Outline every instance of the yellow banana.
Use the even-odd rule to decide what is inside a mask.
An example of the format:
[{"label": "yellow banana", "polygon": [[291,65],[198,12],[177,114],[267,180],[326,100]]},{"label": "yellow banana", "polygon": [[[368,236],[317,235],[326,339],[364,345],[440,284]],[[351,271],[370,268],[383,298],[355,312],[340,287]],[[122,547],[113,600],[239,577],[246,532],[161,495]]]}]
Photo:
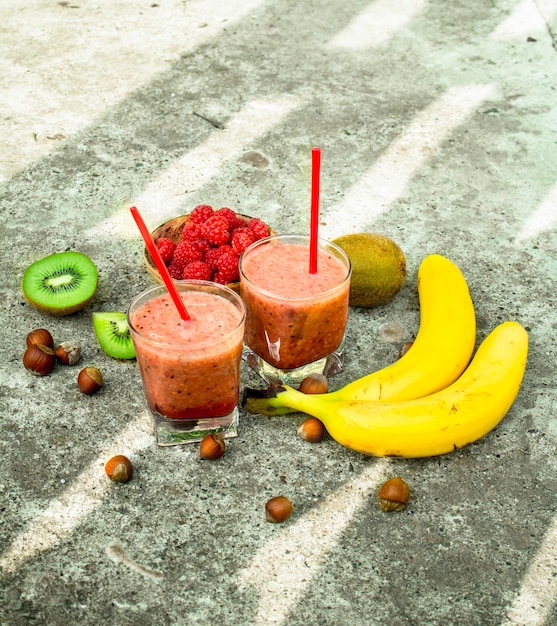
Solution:
[{"label": "yellow banana", "polygon": [[[329,398],[358,401],[401,401],[422,397],[444,388],[456,380],[470,362],[476,339],[476,325],[474,307],[465,278],[459,268],[449,260],[439,254],[431,254],[424,258],[418,271],[418,290],[420,301],[420,327],[412,346],[403,357],[386,367],[363,377],[328,395]],[[292,403],[289,394],[279,394],[258,403],[258,412],[268,415],[282,415],[299,409],[298,405]]]},{"label": "yellow banana", "polygon": [[286,392],[296,397],[297,409],[320,419],[325,425],[330,435],[340,444],[361,453],[377,456],[395,456],[411,458],[440,455],[462,447],[481,438],[495,427],[506,414],[517,396],[525,369],[528,347],[528,336],[524,328],[516,322],[505,322],[494,329],[482,343],[469,366],[457,381],[443,390],[422,398],[401,402],[387,402],[344,401],[321,395],[307,395],[285,386]]}]

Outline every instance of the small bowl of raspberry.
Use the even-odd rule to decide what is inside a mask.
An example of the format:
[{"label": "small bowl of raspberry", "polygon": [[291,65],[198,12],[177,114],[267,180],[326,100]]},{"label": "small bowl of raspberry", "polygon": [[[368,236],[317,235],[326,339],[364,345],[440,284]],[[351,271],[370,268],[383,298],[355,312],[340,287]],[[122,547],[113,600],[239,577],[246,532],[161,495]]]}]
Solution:
[{"label": "small bowl of raspberry", "polygon": [[[151,234],[166,265],[173,279],[178,280],[190,279],[207,280],[226,285],[239,292],[239,274],[238,263],[241,253],[254,242],[276,233],[261,219],[240,214],[227,207],[216,209],[209,205],[203,204],[195,207],[191,213],[171,219],[154,230]],[[146,248],[144,248],[144,261],[149,274],[159,284],[162,280]]]}]

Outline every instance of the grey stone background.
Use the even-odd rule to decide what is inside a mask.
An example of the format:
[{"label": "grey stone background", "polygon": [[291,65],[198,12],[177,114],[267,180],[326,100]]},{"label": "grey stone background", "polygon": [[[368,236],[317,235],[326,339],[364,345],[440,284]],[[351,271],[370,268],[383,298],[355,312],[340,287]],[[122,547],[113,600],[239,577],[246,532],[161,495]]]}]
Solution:
[{"label": "grey stone background", "polygon": [[[65,625],[254,624],[322,625],[415,624],[557,624],[557,549],[555,380],[557,172],[557,3],[553,0],[374,0],[293,1],[289,0],[96,1],[4,0],[0,7],[1,350],[0,381],[0,623]],[[279,232],[308,232],[310,148],[322,147],[322,235],[374,230],[392,237],[406,253],[409,276],[394,301],[375,310],[350,310],[346,370],[330,382],[336,388],[394,360],[402,342],[413,338],[420,322],[415,276],[422,258],[435,251],[459,264],[470,285],[478,320],[478,342],[503,320],[518,319],[530,332],[530,353],[522,390],[508,415],[494,431],[474,445],[442,457],[419,460],[391,460],[362,457],[329,440],[312,447],[295,436],[299,413],[276,419],[241,414],[241,433],[218,463],[200,462],[196,445],[161,450],[154,445],[135,362],[115,362],[101,352],[92,330],[91,313],[96,310],[125,310],[131,298],[151,282],[143,266],[141,241],[127,209],[135,203],[152,227],[203,202],[262,217]],[[68,318],[47,319],[25,303],[20,290],[21,275],[31,261],[66,248],[87,253],[98,266],[101,284],[88,310]],[[77,368],[57,367],[49,377],[33,378],[21,364],[27,332],[42,325],[59,340],[74,339],[83,343],[83,364],[97,365],[107,381],[97,396],[84,397],[76,389]],[[375,499],[379,484],[391,475],[403,475],[413,490],[408,507],[399,514],[382,514]],[[116,452],[130,455],[136,474],[128,485],[109,485],[102,466]],[[281,492],[294,500],[294,514],[285,525],[264,522],[264,502]],[[258,381],[245,370],[243,384]]]}]

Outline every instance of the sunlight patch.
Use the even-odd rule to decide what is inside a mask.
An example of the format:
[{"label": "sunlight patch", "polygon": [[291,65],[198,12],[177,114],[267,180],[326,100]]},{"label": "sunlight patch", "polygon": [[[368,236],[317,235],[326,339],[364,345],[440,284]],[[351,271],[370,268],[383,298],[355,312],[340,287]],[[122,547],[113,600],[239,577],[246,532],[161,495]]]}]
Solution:
[{"label": "sunlight patch", "polygon": [[415,16],[424,9],[427,0],[376,0],[369,5],[344,28],[336,34],[329,43],[330,47],[357,50],[363,50],[384,45],[400,30],[410,23]]},{"label": "sunlight patch", "polygon": [[541,203],[527,219],[514,241],[515,245],[530,239],[534,238],[540,234],[549,230],[557,225],[557,182]]},{"label": "sunlight patch", "polygon": [[497,26],[490,36],[493,39],[502,40],[520,38],[525,38],[537,33],[548,33],[548,23],[557,13],[557,0],[523,0],[515,6],[511,14]]},{"label": "sunlight patch", "polygon": [[435,156],[435,152],[457,127],[463,124],[478,108],[487,99],[495,95],[495,87],[491,84],[481,84],[452,87],[427,107],[418,113],[403,132],[379,157],[357,183],[348,190],[342,203],[332,208],[326,216],[327,222],[336,225],[338,232],[327,231],[328,238],[333,238],[345,232],[358,232],[367,229],[372,220],[386,211],[393,202],[403,194],[408,184],[428,159]]},{"label": "sunlight patch", "polygon": [[536,555],[526,572],[519,592],[507,613],[508,618],[501,626],[542,626],[549,623],[550,614],[557,597],[557,516],[552,522]]},{"label": "sunlight patch", "polygon": [[277,535],[261,547],[247,567],[239,572],[239,583],[242,588],[249,587],[259,596],[259,604],[253,626],[285,624],[291,609],[295,606],[322,566],[329,552],[335,548],[344,532],[359,509],[366,505],[371,492],[375,489],[386,472],[389,462],[384,458],[373,463],[355,478],[324,499],[320,504],[295,521],[277,530]]},{"label": "sunlight patch", "polygon": [[223,165],[238,156],[272,128],[280,124],[286,116],[302,105],[302,101],[296,97],[288,95],[280,95],[270,98],[248,102],[239,112],[224,123],[223,128],[216,130],[201,144],[181,157],[149,184],[141,195],[131,200],[129,204],[116,211],[114,214],[86,232],[86,236],[91,237],[118,235],[125,238],[137,238],[138,234],[129,212],[129,206],[133,205],[137,206],[146,222],[155,228],[170,218],[180,215],[188,193],[194,192],[209,182],[211,178],[218,174]]},{"label": "sunlight patch", "polygon": [[146,427],[147,421],[144,414],[131,423],[117,438],[115,442],[104,450],[76,479],[59,497],[51,502],[45,511],[36,517],[25,531],[16,537],[9,548],[0,556],[0,571],[7,573],[14,573],[26,562],[49,550],[69,534],[93,511],[100,505],[112,483],[105,475],[104,464],[108,459],[117,454],[131,455],[153,444],[154,440],[150,425]]}]

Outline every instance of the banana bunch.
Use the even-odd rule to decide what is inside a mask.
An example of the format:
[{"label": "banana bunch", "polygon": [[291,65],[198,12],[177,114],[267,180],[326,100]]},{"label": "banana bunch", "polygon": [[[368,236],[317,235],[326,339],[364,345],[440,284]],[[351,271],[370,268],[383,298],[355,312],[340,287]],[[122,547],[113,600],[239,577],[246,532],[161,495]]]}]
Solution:
[{"label": "banana bunch", "polygon": [[[346,393],[349,388],[358,390],[365,377],[335,393],[306,395],[287,386],[271,388],[265,392],[254,392],[245,399],[245,408],[251,412],[274,414],[283,407],[305,412],[321,420],[330,434],[338,443],[361,453],[377,456],[395,456],[413,458],[445,454],[477,440],[492,430],[508,412],[519,391],[526,364],[529,339],[524,328],[517,322],[505,322],[494,329],[480,345],[472,361],[459,377],[443,388],[428,394],[407,399],[371,399]],[[444,368],[444,363],[436,360],[437,368]],[[409,373],[409,389],[413,380]],[[412,388],[417,392],[424,387]],[[425,328],[421,322],[420,333]]]},{"label": "banana bunch", "polygon": [[[466,368],[472,356],[476,339],[476,324],[474,307],[465,278],[457,266],[441,255],[433,254],[426,257],[421,263],[418,274],[418,291],[420,302],[420,326],[414,342],[404,356],[388,366],[361,378],[334,392],[326,394],[327,400],[352,401],[403,401],[428,395],[444,388],[456,380]],[[279,393],[274,397],[268,397],[264,401],[248,398],[247,406],[248,410],[268,415],[279,415],[301,410],[297,402],[298,396],[290,393]]]}]

